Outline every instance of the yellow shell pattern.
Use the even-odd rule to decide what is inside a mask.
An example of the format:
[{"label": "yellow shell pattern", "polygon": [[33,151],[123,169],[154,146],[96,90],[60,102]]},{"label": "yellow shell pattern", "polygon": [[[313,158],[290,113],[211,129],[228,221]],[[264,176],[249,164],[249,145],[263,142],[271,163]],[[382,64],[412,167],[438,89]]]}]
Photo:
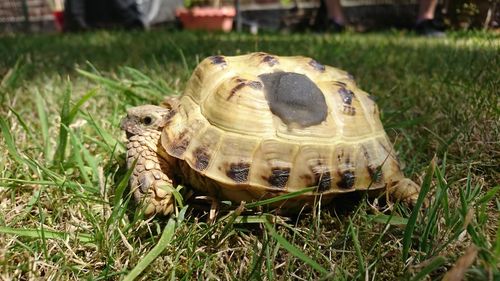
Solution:
[{"label": "yellow shell pattern", "polygon": [[[307,187],[318,187],[312,194],[332,195],[360,190],[384,188],[388,183],[394,183],[404,178],[391,144],[381,123],[377,106],[368,93],[359,89],[349,74],[341,70],[323,65],[308,57],[279,57],[264,53],[254,53],[246,55],[229,57],[213,56],[202,61],[192,75],[184,93],[180,98],[178,109],[162,133],[162,144],[168,154],[186,163],[184,170],[189,169],[203,179],[216,183],[219,193],[231,200],[252,200],[300,190]],[[263,75],[280,72],[303,74],[320,89],[326,103],[326,116],[320,123],[308,126],[287,122],[274,113],[266,96],[267,86],[263,81]],[[242,196],[241,191],[247,191],[247,195]]]}]

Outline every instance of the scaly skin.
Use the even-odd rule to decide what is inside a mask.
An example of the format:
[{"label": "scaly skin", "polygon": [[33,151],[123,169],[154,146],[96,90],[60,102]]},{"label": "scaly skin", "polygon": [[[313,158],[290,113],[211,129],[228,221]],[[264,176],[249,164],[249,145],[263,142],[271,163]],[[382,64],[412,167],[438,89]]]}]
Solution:
[{"label": "scaly skin", "polygon": [[419,194],[420,190],[420,186],[419,186],[408,178],[403,178],[394,185],[389,188],[389,193],[393,199],[402,201],[407,203],[412,206],[416,204]]},{"label": "scaly skin", "polygon": [[131,168],[137,158],[137,161],[130,180],[130,184],[134,197],[137,202],[144,200],[144,208],[145,215],[152,215],[156,213],[160,213],[166,215],[172,213],[174,205],[172,194],[168,191],[167,186],[172,187],[173,185],[172,180],[162,171],[162,167],[167,167],[165,160],[159,157],[156,151],[161,148],[158,147],[160,136],[160,132],[151,130],[146,132],[142,135],[135,135],[130,138],[127,144],[127,167]]}]

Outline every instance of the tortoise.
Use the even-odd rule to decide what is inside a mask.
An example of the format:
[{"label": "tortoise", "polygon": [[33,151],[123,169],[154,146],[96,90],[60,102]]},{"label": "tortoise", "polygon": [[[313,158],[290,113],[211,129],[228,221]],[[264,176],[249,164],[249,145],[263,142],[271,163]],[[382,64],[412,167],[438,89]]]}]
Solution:
[{"label": "tortoise", "polygon": [[175,201],[169,186],[180,184],[217,199],[236,202],[266,199],[309,188],[308,191],[290,199],[276,203],[274,207],[293,212],[320,200],[325,205],[340,195],[355,192],[366,192],[370,195],[389,194],[392,199],[410,202],[416,202],[420,187],[402,174],[396,154],[379,118],[379,110],[372,96],[358,88],[352,76],[343,70],[324,65],[311,58],[301,56],[283,57],[260,52],[236,56],[217,55],[206,58],[196,67],[181,96],[168,98],[159,105],[145,105],[129,108],[120,126],[127,134],[127,164],[133,169],[129,184],[136,200],[144,202],[146,215],[172,213]]}]

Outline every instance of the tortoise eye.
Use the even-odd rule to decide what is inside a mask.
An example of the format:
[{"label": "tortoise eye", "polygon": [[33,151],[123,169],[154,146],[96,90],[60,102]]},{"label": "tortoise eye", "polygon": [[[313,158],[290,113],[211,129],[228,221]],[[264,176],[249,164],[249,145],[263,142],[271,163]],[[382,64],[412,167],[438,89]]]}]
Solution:
[{"label": "tortoise eye", "polygon": [[151,117],[149,116],[147,116],[142,119],[144,120],[142,120],[145,125],[150,125],[152,122],[153,121]]}]

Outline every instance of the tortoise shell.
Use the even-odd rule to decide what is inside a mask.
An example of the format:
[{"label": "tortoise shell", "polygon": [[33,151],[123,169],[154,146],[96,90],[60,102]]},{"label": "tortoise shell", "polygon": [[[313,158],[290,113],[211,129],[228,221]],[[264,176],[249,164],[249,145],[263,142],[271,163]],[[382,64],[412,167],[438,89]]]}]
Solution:
[{"label": "tortoise shell", "polygon": [[310,197],[320,194],[326,198],[359,190],[379,190],[404,179],[393,148],[381,124],[378,107],[371,96],[357,87],[351,75],[339,69],[323,65],[313,59],[301,56],[289,57],[280,57],[264,53],[254,53],[240,56],[213,56],[205,59],[198,65],[188,83],[184,94],[175,102],[167,105],[174,109],[162,133],[161,142],[166,152],[179,161],[180,172],[189,184],[212,195],[235,201],[262,199],[311,187],[318,187],[302,196]]}]

